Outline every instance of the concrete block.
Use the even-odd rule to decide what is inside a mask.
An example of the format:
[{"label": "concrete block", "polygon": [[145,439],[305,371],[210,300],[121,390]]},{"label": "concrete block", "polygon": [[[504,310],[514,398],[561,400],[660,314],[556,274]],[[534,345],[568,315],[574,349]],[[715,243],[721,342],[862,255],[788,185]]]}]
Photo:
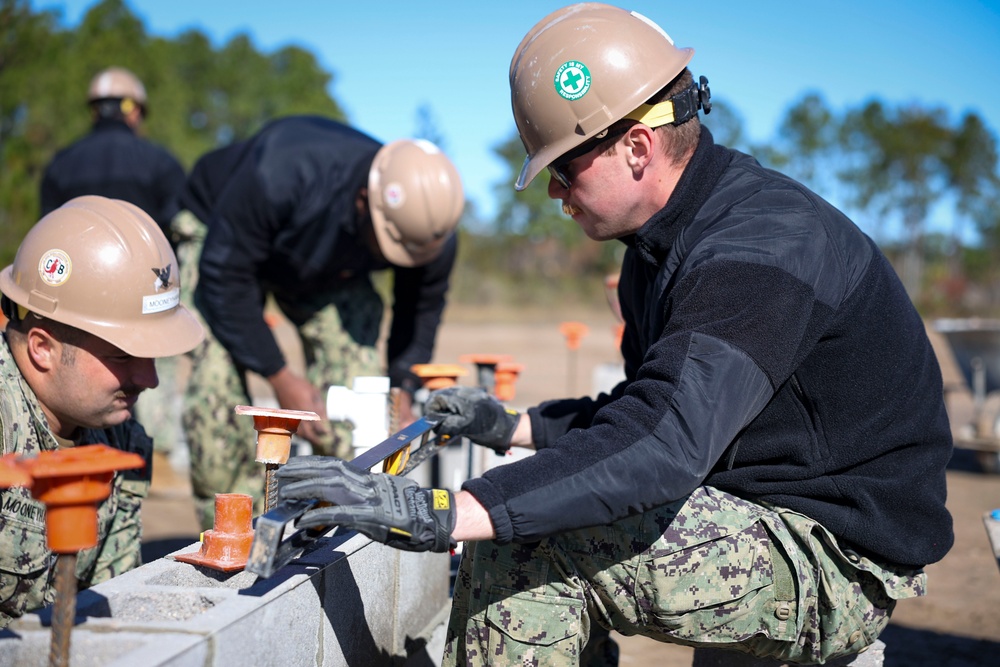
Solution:
[{"label": "concrete block", "polygon": [[[312,545],[308,553],[266,581],[244,572],[228,574],[168,559],[158,560],[78,594],[75,624],[70,641],[72,666],[220,667],[236,664],[278,664],[339,666],[394,663],[406,658],[408,650],[427,645],[421,633],[435,633],[436,627],[427,628],[428,618],[435,617],[448,601],[447,555],[408,554],[405,570],[407,581],[401,584],[400,552],[353,533],[328,535]],[[24,616],[0,634],[0,665],[46,665],[50,641],[51,609]],[[181,552],[198,550],[195,543]]]},{"label": "concrete block", "polygon": [[[111,634],[75,627],[72,633],[70,642],[69,663],[73,667],[134,667],[138,665],[157,665],[169,663],[175,667],[201,667],[206,664],[209,647],[197,637],[183,634],[160,634],[154,635],[132,632],[116,632]],[[49,652],[51,641],[50,628],[40,628],[33,630],[5,630],[0,633],[0,665],[16,665],[20,667],[45,667],[49,665]]]},{"label": "concrete block", "polygon": [[396,589],[399,551],[368,541],[361,556],[349,559],[350,566],[328,569],[322,583],[324,602],[322,611],[324,656],[330,656],[335,665],[340,662],[347,665],[388,664],[394,652]]},{"label": "concrete block", "polygon": [[[445,622],[451,605],[448,587],[451,559],[449,554],[399,552],[399,574],[397,581],[396,628],[395,647],[402,649],[430,627],[433,620],[445,612]],[[441,581],[445,582],[445,586],[441,586]]]}]

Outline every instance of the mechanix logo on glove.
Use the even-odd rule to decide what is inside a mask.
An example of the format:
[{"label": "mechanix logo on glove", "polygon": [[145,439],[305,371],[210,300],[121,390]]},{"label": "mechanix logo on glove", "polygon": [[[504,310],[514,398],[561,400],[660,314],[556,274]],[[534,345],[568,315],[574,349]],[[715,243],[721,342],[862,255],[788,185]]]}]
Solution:
[{"label": "mechanix logo on glove", "polygon": [[456,546],[451,535],[456,519],[451,491],[441,489],[421,489],[414,480],[356,469],[343,461],[332,457],[293,457],[278,473],[280,499],[314,499],[334,504],[309,510],[296,523],[301,528],[338,525],[361,533],[376,541],[404,550],[445,552]]}]

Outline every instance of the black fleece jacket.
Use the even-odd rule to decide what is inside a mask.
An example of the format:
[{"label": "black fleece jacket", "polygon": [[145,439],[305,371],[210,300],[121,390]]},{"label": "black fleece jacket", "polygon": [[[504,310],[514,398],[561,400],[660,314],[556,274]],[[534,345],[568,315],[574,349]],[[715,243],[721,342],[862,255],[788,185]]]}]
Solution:
[{"label": "black fleece jacket", "polygon": [[710,485],[742,497],[767,502],[811,516],[854,547],[900,565],[921,566],[941,559],[953,543],[951,518],[945,507],[945,470],[952,448],[939,368],[922,323],[893,270],[873,242],[839,211],[795,181],[762,167],[749,156],[714,144],[704,128],[701,141],[669,202],[634,235],[623,239],[627,247],[619,287],[625,330],[622,345],[627,378],[607,396],[545,403],[528,411],[538,452],[527,459],[494,469],[464,485],[488,509],[500,541],[530,541],[561,531],[605,523],[679,499],[700,485]]},{"label": "black fleece jacket", "polygon": [[166,232],[170,221],[179,209],[178,199],[185,182],[184,170],[178,161],[165,149],[138,136],[124,121],[103,119],[94,124],[90,133],[57,153],[46,168],[40,187],[40,214],[45,215],[75,197],[86,195],[98,195],[127,201],[141,208]]},{"label": "black fleece jacket", "polygon": [[266,293],[274,294],[287,315],[299,325],[317,309],[315,296],[356,280],[368,281],[370,272],[392,268],[394,273],[393,316],[387,348],[391,384],[413,391],[420,381],[409,369],[413,364],[430,361],[457,251],[457,235],[452,235],[438,259],[423,267],[395,267],[373,254],[364,240],[354,201],[359,189],[367,185],[370,166],[381,144],[361,132],[330,119],[310,116],[292,116],[272,121],[249,140],[205,154],[194,167],[182,197],[183,205],[209,226],[200,260],[195,302],[213,332],[238,365],[268,377],[282,368],[286,362],[262,315]]}]

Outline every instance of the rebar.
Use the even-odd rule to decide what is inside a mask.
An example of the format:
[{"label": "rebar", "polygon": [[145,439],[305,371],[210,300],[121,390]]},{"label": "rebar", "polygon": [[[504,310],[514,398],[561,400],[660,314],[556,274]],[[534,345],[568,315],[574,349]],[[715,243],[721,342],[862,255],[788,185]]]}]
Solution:
[{"label": "rebar", "polygon": [[55,576],[54,585],[56,597],[53,607],[51,626],[51,639],[49,657],[49,667],[68,667],[71,632],[75,616],[77,585],[76,573],[77,553],[66,553],[58,555],[55,567]]},{"label": "rebar", "polygon": [[273,463],[265,463],[265,512],[269,511],[275,507],[277,503],[277,498],[278,494],[276,473],[281,464]]}]

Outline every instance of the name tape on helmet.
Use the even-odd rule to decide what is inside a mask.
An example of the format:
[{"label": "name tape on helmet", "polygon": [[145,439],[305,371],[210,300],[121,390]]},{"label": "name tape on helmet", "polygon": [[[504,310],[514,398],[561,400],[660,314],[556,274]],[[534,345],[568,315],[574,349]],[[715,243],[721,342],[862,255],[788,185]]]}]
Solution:
[{"label": "name tape on helmet", "polygon": [[[172,265],[168,264],[163,267],[150,267],[155,277],[152,288],[158,293],[143,297],[142,314],[150,314],[160,312],[174,308],[179,304],[179,287],[170,288],[172,284],[171,279]],[[164,292],[161,290],[169,290]]]},{"label": "name tape on helmet", "polygon": [[179,292],[179,288],[175,288],[167,292],[148,296],[143,296],[142,309],[142,314],[151,314],[169,310],[178,306],[180,301]]}]

